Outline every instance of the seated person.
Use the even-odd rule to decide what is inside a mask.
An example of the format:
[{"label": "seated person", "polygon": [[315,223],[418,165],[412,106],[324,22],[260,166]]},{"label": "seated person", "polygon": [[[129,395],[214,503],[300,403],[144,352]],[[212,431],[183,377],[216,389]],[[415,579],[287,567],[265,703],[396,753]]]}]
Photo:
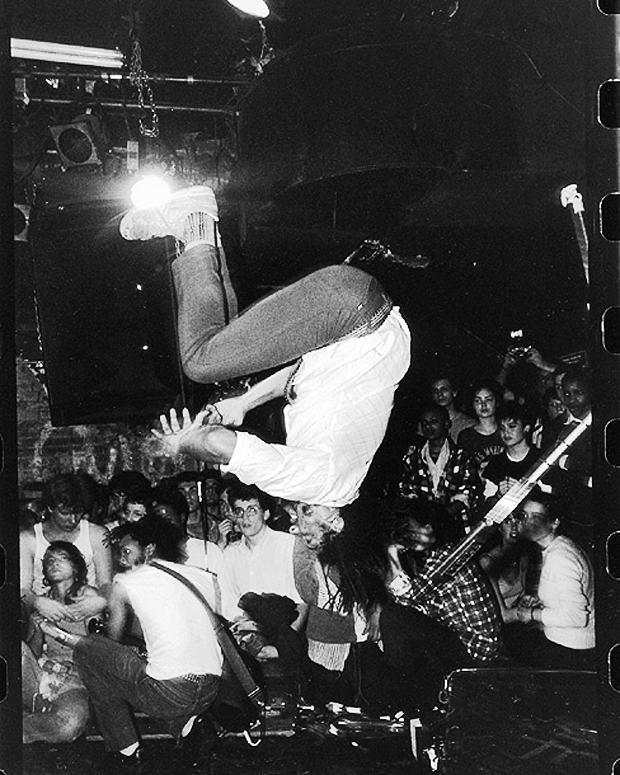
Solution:
[{"label": "seated person", "polygon": [[240,599],[248,593],[259,595],[268,593],[290,598],[298,608],[298,614],[291,626],[297,632],[304,622],[305,607],[295,585],[293,562],[295,539],[294,535],[273,530],[267,525],[270,515],[269,498],[254,485],[248,485],[238,482],[230,486],[229,497],[237,527],[243,536],[240,540],[227,546],[223,552],[224,560],[220,582],[223,616],[233,623],[233,631],[241,643],[246,645],[249,651],[260,659],[278,656],[275,648],[254,635],[257,627],[240,605]]},{"label": "seated person", "polygon": [[498,418],[501,437],[504,448],[503,452],[490,458],[483,472],[484,494],[493,504],[501,497],[528,472],[540,457],[540,451],[536,448],[532,448],[528,440],[528,436],[530,429],[529,419],[523,406],[515,402],[509,402],[498,410]]},{"label": "seated person", "polygon": [[180,491],[168,485],[164,484],[154,487],[152,497],[152,506],[149,512],[167,520],[176,525],[186,537],[185,548],[185,553],[187,557],[186,564],[208,570],[217,576],[221,573],[223,562],[222,552],[218,545],[210,541],[197,538],[187,534],[186,527],[189,510],[187,501]]},{"label": "seated person", "polygon": [[120,508],[117,513],[117,519],[106,523],[107,530],[112,530],[125,522],[138,521],[146,515],[151,502],[151,492],[143,493],[133,492],[123,498],[121,504]]},{"label": "seated person", "polygon": [[437,375],[431,383],[431,398],[433,403],[448,410],[450,421],[450,436],[454,442],[457,442],[459,434],[466,428],[474,425],[475,420],[464,412],[459,410],[456,404],[459,392],[456,387],[453,379],[443,375]]},{"label": "seated person", "polygon": [[460,432],[458,438],[458,445],[464,449],[474,460],[481,474],[491,455],[499,454],[503,449],[499,428],[496,417],[499,401],[497,391],[494,384],[484,382],[474,386],[472,403],[474,413],[477,418],[475,424]]},{"label": "seated person", "polygon": [[522,596],[533,594],[537,588],[540,571],[540,552],[534,544],[524,542],[519,536],[518,521],[511,515],[500,524],[496,540],[487,545],[477,558],[480,565],[487,574],[495,591],[501,610],[512,608],[517,605]]},{"label": "seated person", "polygon": [[[81,735],[89,718],[88,694],[73,663],[73,651],[55,640],[46,637],[39,626],[42,617],[35,613],[29,620],[26,641],[22,641],[22,693],[24,710],[23,723],[23,742],[27,744],[39,741],[54,743],[71,742]],[[83,597],[98,597],[98,591],[86,583],[87,573],[86,563],[82,554],[74,544],[64,541],[53,541],[45,551],[43,558],[43,579],[48,588],[46,597],[70,608]],[[79,635],[87,635],[90,616],[58,620],[58,625],[62,630]]]},{"label": "seated person", "polygon": [[572,540],[559,534],[560,520],[557,515],[555,498],[535,488],[523,503],[517,515],[521,537],[538,545],[542,551],[542,563],[537,595],[533,597],[524,596],[518,606],[504,611],[503,616],[508,625],[505,632],[505,640],[508,651],[518,662],[541,669],[595,670],[594,578],[593,569],[585,552]]},{"label": "seated person", "polygon": [[123,503],[128,496],[136,496],[145,497],[149,494],[151,487],[151,483],[148,478],[138,471],[126,470],[114,474],[109,480],[107,485],[108,495],[108,505],[106,519],[109,522],[117,522]]},{"label": "seated person", "polygon": [[558,397],[555,387],[550,387],[545,393],[542,400],[543,408],[543,415],[541,423],[538,446],[543,451],[548,449],[557,440],[565,425],[568,418],[568,411],[562,399]]},{"label": "seated person", "polygon": [[433,501],[442,505],[450,512],[459,515],[463,526],[463,535],[467,532],[471,524],[470,516],[476,509],[482,490],[482,484],[473,460],[449,438],[450,421],[447,409],[434,405],[428,405],[421,412],[421,431],[426,443],[411,446],[403,460],[403,470],[398,488],[401,496],[413,500]]},{"label": "seated person", "polygon": [[[85,517],[88,501],[79,477],[69,473],[56,476],[46,484],[43,495],[47,519],[20,532],[20,553],[21,597],[27,613],[33,611],[53,621],[65,619],[81,619],[87,616],[95,616],[105,609],[107,593],[112,580],[112,558],[110,550],[106,543],[107,529],[90,522]],[[98,590],[98,596],[84,596],[71,606],[48,597],[43,575],[43,556],[50,543],[60,540],[75,544],[86,560],[88,585]]]},{"label": "seated person", "polygon": [[[126,522],[115,530],[120,546],[120,563],[123,571],[115,576],[110,597],[107,637],[75,635],[45,621],[40,624],[46,635],[75,650],[74,659],[93,706],[107,754],[102,749],[98,772],[143,774],[146,770],[133,710],[140,710],[155,719],[161,719],[176,742],[174,772],[199,772],[204,760],[201,744],[207,730],[203,715],[218,695],[222,663],[221,650],[209,616],[202,602],[178,580],[161,569],[169,568],[193,583],[213,607],[214,602],[207,574],[200,570],[177,564],[180,557],[179,529],[153,515],[136,522]],[[142,622],[147,652],[141,655],[132,647],[121,644],[130,614]]]},{"label": "seated person", "polygon": [[219,515],[219,479],[216,490],[211,487],[206,491],[205,486],[206,482],[215,482],[214,475],[205,480],[203,472],[191,471],[183,471],[172,477],[178,489],[185,497],[188,503],[189,511],[185,529],[189,537],[200,539],[206,538],[214,543],[218,543],[219,539],[218,523]]},{"label": "seated person", "polygon": [[463,565],[435,583],[429,583],[428,576],[437,565],[448,556],[461,533],[459,519],[436,503],[402,501],[387,505],[386,515],[394,521],[394,538],[386,548],[389,564],[385,582],[392,601],[383,607],[380,617],[380,628],[385,656],[398,681],[401,709],[410,714],[420,713],[422,718],[436,705],[445,674],[457,668],[489,665],[495,658],[499,649],[500,624],[493,592],[487,579],[476,561]]}]

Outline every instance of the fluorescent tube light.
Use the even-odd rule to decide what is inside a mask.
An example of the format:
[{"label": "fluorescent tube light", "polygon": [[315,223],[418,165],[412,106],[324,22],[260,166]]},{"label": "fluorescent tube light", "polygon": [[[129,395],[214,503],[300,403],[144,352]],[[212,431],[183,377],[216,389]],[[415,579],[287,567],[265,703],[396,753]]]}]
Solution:
[{"label": "fluorescent tube light", "polygon": [[11,54],[13,58],[28,59],[43,61],[96,67],[105,69],[120,68],[124,66],[124,55],[118,50],[31,40],[11,38]]}]

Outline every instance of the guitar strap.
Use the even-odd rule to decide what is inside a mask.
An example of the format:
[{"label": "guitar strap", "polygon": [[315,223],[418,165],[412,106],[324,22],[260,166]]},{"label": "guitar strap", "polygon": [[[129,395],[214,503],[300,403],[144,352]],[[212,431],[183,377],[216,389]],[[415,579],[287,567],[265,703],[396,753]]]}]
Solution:
[{"label": "guitar strap", "polygon": [[206,610],[221,648],[224,656],[242,687],[248,698],[257,709],[263,710],[262,693],[237,650],[221,620],[212,609],[206,598],[194,584],[182,574],[153,560],[149,565],[172,576],[185,585],[200,601]]}]

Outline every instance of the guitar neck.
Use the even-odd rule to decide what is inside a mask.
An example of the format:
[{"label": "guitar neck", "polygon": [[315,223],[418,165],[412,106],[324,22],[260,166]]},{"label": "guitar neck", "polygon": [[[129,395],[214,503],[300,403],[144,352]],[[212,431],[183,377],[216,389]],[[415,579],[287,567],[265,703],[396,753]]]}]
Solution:
[{"label": "guitar neck", "polygon": [[[470,560],[481,546],[480,535],[494,525],[501,524],[527,496],[550,467],[556,463],[559,459],[586,430],[592,422],[590,417],[582,421],[565,436],[560,438],[528,472],[522,479],[510,488],[490,510],[476,527],[456,545],[451,553],[434,568],[431,574],[427,577],[425,589],[456,568],[461,566]],[[415,597],[421,596],[423,589],[421,588]]]}]

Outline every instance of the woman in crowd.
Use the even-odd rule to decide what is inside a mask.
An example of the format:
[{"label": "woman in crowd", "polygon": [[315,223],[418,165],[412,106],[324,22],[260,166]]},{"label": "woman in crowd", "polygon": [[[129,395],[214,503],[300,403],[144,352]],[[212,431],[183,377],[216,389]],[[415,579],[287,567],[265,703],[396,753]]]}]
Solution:
[{"label": "woman in crowd", "polygon": [[497,388],[490,383],[482,382],[474,387],[472,404],[476,420],[475,424],[462,430],[458,437],[458,445],[464,449],[477,463],[479,470],[482,470],[490,457],[504,451],[496,415],[499,400]]},{"label": "woman in crowd", "polygon": [[[73,741],[83,733],[89,716],[88,695],[74,664],[72,649],[44,635],[45,619],[34,613],[28,623],[28,631],[22,645],[22,694],[24,711],[23,724],[23,742],[30,743],[41,741],[56,743]],[[77,602],[86,597],[98,595],[97,590],[87,584],[87,569],[84,557],[74,544],[64,541],[53,541],[43,555],[44,584],[48,587],[47,597],[71,608]],[[67,632],[82,635],[87,634],[90,617],[66,618],[57,622],[58,626]]]},{"label": "woman in crowd", "polygon": [[503,610],[503,618],[508,625],[505,634],[506,648],[519,662],[541,669],[556,669],[593,670],[595,666],[594,583],[592,566],[584,551],[572,540],[559,534],[560,521],[554,511],[555,503],[553,497],[535,488],[523,503],[517,515],[521,537],[538,545],[542,551],[542,564],[537,596],[523,596],[517,607]]}]

